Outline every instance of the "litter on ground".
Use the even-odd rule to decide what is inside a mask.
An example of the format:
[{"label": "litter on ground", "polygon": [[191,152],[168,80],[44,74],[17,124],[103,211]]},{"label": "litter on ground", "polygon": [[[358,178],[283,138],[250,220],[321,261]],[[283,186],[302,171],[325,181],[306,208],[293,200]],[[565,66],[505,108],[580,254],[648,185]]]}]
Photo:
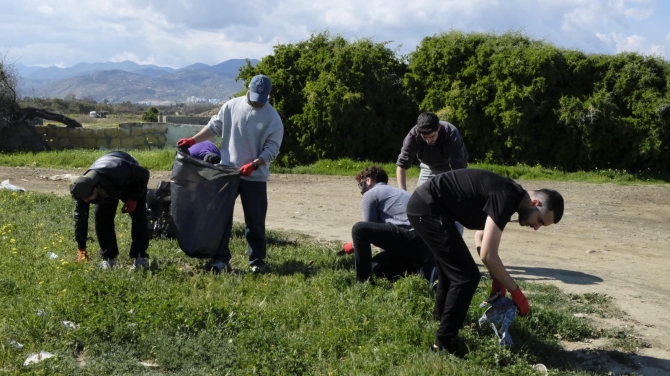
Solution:
[{"label": "litter on ground", "polygon": [[15,191],[25,192],[25,189],[22,187],[17,186],[10,184],[9,179],[2,181],[2,183],[0,183],[0,189],[4,189],[8,190]]},{"label": "litter on ground", "polygon": [[55,355],[45,351],[40,351],[40,353],[35,354],[37,353],[30,354],[26,360],[24,361],[24,365],[27,366],[29,365],[38,363],[44,360],[55,356]]}]

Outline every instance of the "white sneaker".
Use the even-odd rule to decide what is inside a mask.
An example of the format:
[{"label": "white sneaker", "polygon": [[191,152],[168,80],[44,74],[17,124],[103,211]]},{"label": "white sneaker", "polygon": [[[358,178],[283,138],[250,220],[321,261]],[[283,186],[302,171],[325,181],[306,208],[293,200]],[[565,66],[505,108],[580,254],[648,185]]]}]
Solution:
[{"label": "white sneaker", "polygon": [[135,270],[148,270],[150,267],[149,261],[146,258],[142,257],[137,257],[134,261],[132,269]]},{"label": "white sneaker", "polygon": [[101,268],[104,270],[111,270],[116,264],[116,259],[103,259],[101,263]]},{"label": "white sneaker", "polygon": [[262,261],[260,261],[253,265],[251,265],[250,269],[252,273],[257,274],[264,273],[266,268],[266,264]]}]

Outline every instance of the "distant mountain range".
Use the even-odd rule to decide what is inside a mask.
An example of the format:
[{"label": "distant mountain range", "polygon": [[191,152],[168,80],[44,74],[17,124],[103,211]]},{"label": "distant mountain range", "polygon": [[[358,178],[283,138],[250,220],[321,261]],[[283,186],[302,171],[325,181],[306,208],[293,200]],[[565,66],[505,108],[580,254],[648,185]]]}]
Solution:
[{"label": "distant mountain range", "polygon": [[[20,96],[55,98],[63,98],[73,93],[77,98],[91,97],[100,103],[106,99],[110,102],[150,102],[158,104],[162,102],[185,102],[190,98],[195,97],[207,100],[225,100],[234,94],[244,89],[243,81],[235,81],[239,68],[245,64],[246,59],[232,59],[213,66],[201,63],[197,63],[178,69],[153,65],[142,65],[130,61],[99,63],[80,63],[69,68],[47,67],[32,67],[19,64],[14,65],[19,76],[17,89]],[[249,59],[253,66],[259,62],[255,59]]]}]

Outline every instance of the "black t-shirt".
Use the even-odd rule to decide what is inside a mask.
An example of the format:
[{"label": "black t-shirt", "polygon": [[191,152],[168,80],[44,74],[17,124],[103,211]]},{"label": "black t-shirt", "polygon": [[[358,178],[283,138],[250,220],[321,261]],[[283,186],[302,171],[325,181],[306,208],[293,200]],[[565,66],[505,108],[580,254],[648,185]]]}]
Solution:
[{"label": "black t-shirt", "polygon": [[[473,169],[460,169],[439,174],[424,184],[418,187],[414,192],[433,208],[433,214],[441,214],[446,221],[458,221],[466,228],[474,230],[483,230],[488,216],[492,218],[500,229],[504,230],[505,225],[516,211],[526,192],[521,186],[512,180],[489,171]],[[408,207],[407,215],[420,215],[426,213],[413,213]]]}]

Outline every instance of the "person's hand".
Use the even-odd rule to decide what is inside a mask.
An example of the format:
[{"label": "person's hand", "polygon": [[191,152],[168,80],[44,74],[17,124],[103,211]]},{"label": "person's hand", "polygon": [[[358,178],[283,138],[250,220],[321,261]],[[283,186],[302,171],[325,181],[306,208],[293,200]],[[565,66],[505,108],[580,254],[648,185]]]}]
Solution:
[{"label": "person's hand", "polygon": [[505,287],[498,281],[494,278],[492,278],[492,286],[490,294],[490,296],[493,296],[496,292],[500,292],[498,298],[504,297],[505,296],[507,291]]},{"label": "person's hand", "polygon": [[528,302],[525,296],[519,286],[517,289],[511,292],[512,299],[518,310],[521,316],[525,316],[529,313],[530,307]]},{"label": "person's hand", "polygon": [[342,251],[347,254],[351,254],[354,253],[354,249],[353,242],[348,242],[343,244]]},{"label": "person's hand", "polygon": [[129,199],[125,202],[125,203],[122,209],[122,212],[125,213],[131,213],[135,211],[137,203],[135,200]]},{"label": "person's hand", "polygon": [[86,249],[78,249],[78,255],[77,262],[79,262],[86,261],[86,262],[90,261],[90,259]]},{"label": "person's hand", "polygon": [[181,148],[182,147],[190,147],[196,144],[195,140],[192,138],[181,138],[177,143],[177,147]]},{"label": "person's hand", "polygon": [[247,177],[251,175],[255,170],[253,162],[249,162],[251,163],[248,163],[239,168],[241,175]]}]

